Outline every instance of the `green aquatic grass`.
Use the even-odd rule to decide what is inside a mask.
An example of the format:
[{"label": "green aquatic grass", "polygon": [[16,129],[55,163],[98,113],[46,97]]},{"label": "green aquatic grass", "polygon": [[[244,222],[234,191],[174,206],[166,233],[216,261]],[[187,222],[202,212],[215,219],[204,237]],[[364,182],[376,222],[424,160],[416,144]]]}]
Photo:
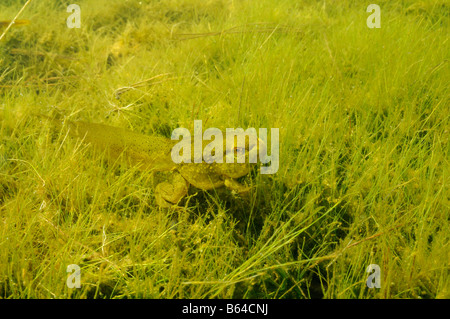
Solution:
[{"label": "green aquatic grass", "polygon": [[[449,6],[445,0],[381,1],[381,29],[368,29],[366,5],[358,1],[219,1],[181,0],[159,1],[81,1],[81,29],[67,29],[66,3],[61,1],[33,0],[18,18],[31,20],[31,24],[10,29],[0,45],[0,298],[449,298],[449,192]],[[280,127],[280,170],[272,176],[252,174],[247,180],[255,187],[247,196],[237,196],[225,190],[191,193],[181,210],[166,210],[156,207],[153,192],[154,176],[116,162],[105,162],[103,154],[33,115],[61,116],[117,126],[148,134],[170,135],[172,130],[181,126],[192,129],[194,118],[203,120],[203,127]],[[0,20],[13,19],[25,2],[11,0],[0,3]],[[381,270],[381,289],[366,288],[366,267],[377,263]],[[69,289],[66,285],[68,264],[81,266],[81,289]]]}]

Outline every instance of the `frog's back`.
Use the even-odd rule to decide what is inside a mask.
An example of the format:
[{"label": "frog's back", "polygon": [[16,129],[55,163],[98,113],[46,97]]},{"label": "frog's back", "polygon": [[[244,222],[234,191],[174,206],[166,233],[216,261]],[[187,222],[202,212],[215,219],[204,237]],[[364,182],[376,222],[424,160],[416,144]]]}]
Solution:
[{"label": "frog's back", "polygon": [[68,122],[70,128],[71,134],[83,139],[85,142],[90,143],[101,149],[106,150],[108,154],[111,158],[116,158],[124,153],[124,158],[128,160],[129,164],[139,167],[141,169],[145,169],[161,171],[174,169],[175,165],[171,158],[171,149],[176,142],[164,137],[152,135],[146,135],[134,132],[121,128],[100,124],[76,121],[74,122]]}]

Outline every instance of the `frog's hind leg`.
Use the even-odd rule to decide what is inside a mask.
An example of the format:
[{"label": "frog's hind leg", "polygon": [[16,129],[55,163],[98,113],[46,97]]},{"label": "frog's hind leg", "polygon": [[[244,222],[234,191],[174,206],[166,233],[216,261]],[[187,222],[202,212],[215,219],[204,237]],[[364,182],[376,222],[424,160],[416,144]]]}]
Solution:
[{"label": "frog's hind leg", "polygon": [[161,207],[171,207],[178,203],[188,192],[189,184],[178,172],[174,172],[170,182],[168,181],[162,182],[157,185],[155,189],[155,197],[157,205]]}]

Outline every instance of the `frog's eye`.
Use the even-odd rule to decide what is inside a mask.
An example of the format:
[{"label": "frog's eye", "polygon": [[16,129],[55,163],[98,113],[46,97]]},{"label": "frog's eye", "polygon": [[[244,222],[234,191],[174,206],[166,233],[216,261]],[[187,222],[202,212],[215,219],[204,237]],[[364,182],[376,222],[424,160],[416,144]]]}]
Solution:
[{"label": "frog's eye", "polygon": [[235,147],[234,149],[236,153],[236,156],[240,156],[245,155],[245,150],[246,152],[245,148],[241,147]]}]

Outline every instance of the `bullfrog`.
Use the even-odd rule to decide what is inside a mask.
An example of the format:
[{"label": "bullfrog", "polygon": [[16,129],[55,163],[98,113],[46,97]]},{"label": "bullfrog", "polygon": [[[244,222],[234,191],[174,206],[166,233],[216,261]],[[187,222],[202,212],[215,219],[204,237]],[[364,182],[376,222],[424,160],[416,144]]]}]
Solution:
[{"label": "bullfrog", "polygon": [[[122,155],[129,164],[143,171],[160,172],[170,172],[168,179],[156,185],[154,193],[157,205],[161,207],[175,207],[183,197],[187,195],[190,186],[206,191],[223,187],[227,188],[236,193],[243,193],[248,192],[250,188],[238,182],[237,179],[248,174],[256,163],[249,163],[248,159],[250,154],[266,147],[263,141],[256,137],[253,141],[249,138],[245,138],[245,148],[238,147],[237,139],[240,133],[234,137],[234,144],[223,142],[223,154],[232,151],[236,159],[238,153],[245,154],[246,162],[242,163],[224,161],[223,163],[214,162],[210,163],[203,160],[199,164],[192,161],[188,163],[175,163],[171,157],[172,149],[178,141],[157,135],[147,135],[120,128],[102,124],[79,121],[67,121],[63,122],[68,126],[70,135],[83,139],[84,143],[89,143],[105,151],[108,157],[112,159]],[[205,140],[201,142],[204,148],[210,141]],[[194,154],[191,154],[193,160]]]}]

